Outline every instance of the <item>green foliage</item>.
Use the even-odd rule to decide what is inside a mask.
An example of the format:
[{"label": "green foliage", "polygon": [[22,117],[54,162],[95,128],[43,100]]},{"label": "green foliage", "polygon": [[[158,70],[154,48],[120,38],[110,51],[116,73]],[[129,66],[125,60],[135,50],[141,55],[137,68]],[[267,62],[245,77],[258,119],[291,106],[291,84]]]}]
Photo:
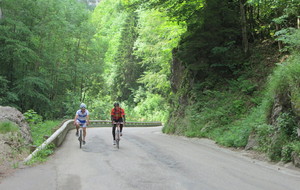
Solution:
[{"label": "green foliage", "polygon": [[[154,109],[155,102],[161,102],[162,96],[167,96],[170,92],[170,85],[168,81],[170,74],[170,65],[172,58],[172,48],[176,46],[183,31],[184,27],[168,20],[165,14],[154,10],[140,9],[140,5],[134,6],[130,6],[132,2],[124,1],[117,1],[107,0],[100,3],[93,14],[93,21],[97,26],[97,36],[102,39],[101,45],[105,46],[105,66],[106,70],[105,74],[106,78],[105,83],[107,89],[99,94],[99,101],[95,100],[93,104],[93,110],[97,110],[97,114],[101,113],[101,118],[106,118],[108,114],[100,108],[95,105],[103,106],[107,110],[111,105],[106,102],[113,102],[117,100],[124,103],[127,107],[127,115],[133,120],[141,120],[148,119],[153,120],[159,111],[161,118],[165,118],[168,112],[164,106]],[[148,106],[142,101],[147,101]]]},{"label": "green foliage", "polygon": [[291,155],[293,151],[293,145],[290,143],[296,140],[297,140],[297,134],[296,130],[298,126],[297,127],[296,121],[294,116],[293,115],[292,117],[290,113],[282,113],[277,119],[277,124],[276,126],[272,126],[264,135],[264,141],[262,145],[264,146],[266,151],[271,159],[276,161],[280,160],[285,161],[291,161]]},{"label": "green foliage", "polygon": [[299,91],[298,87],[300,83],[300,79],[299,77],[300,71],[300,67],[299,63],[300,57],[299,55],[294,55],[289,58],[288,62],[282,64],[277,67],[272,75],[269,79],[269,82],[267,95],[269,101],[273,101],[271,100],[276,97],[276,95],[286,94],[290,93],[290,97],[291,101],[295,106],[296,109],[298,109],[299,101],[298,94],[299,96]]},{"label": "green foliage", "polygon": [[15,132],[19,131],[19,127],[13,123],[8,121],[6,122],[0,122],[0,132],[1,134],[5,134],[11,132]]},{"label": "green foliage", "polygon": [[272,136],[272,140],[268,147],[267,153],[270,159],[274,161],[278,161],[281,160],[282,157],[283,145],[287,143],[287,136],[283,134],[279,134],[273,137]]},{"label": "green foliage", "polygon": [[[190,137],[208,137],[213,139],[223,145],[237,147],[242,147],[246,145],[251,129],[256,123],[253,123],[258,119],[257,114],[246,120],[240,118],[246,117],[244,116],[250,112],[246,108],[247,99],[246,96],[240,93],[240,88],[234,88],[234,84],[230,91],[222,90],[206,90],[200,94],[196,89],[193,93],[194,98],[192,104],[184,109],[184,114],[181,113],[180,115],[170,119],[164,130],[164,131],[179,134],[183,134]],[[175,129],[168,129],[173,128]]]},{"label": "green foliage", "polygon": [[[58,0],[18,0],[16,1],[4,0],[0,2],[4,17],[1,19],[0,32],[0,61],[2,64],[0,74],[8,81],[9,88],[6,92],[5,100],[7,105],[15,103],[23,112],[29,109],[33,109],[42,115],[49,118],[62,117],[65,108],[63,102],[68,96],[67,91],[73,91],[75,96],[82,102],[86,93],[94,93],[92,86],[101,86],[104,80],[98,74],[102,72],[101,63],[101,47],[98,46],[98,39],[93,39],[95,30],[93,25],[89,20],[90,13],[83,4],[73,0],[60,1]],[[54,106],[54,110],[49,108]]]},{"label": "green foliage", "polygon": [[43,119],[42,116],[41,116],[35,112],[35,111],[31,109],[32,110],[29,110],[23,114],[25,118],[28,123],[33,124],[41,123]]},{"label": "green foliage", "polygon": [[262,126],[264,126],[265,120],[265,116],[264,111],[261,107],[262,106],[252,109],[250,113],[245,115],[237,120],[233,121],[233,122],[226,126],[213,132],[211,136],[216,140],[216,142],[222,145],[232,147],[244,147],[246,146],[248,142],[248,138],[253,131],[253,130],[257,130],[260,137],[264,137],[267,133],[263,130],[267,129],[265,128],[264,127],[262,131]]},{"label": "green foliage", "polygon": [[[273,74],[269,78],[267,91],[266,91],[263,103],[260,107],[263,113],[264,123],[262,123],[253,128],[256,134],[259,145],[258,149],[268,154],[271,159],[277,161],[281,160],[287,162],[292,160],[292,152],[296,151],[295,145],[299,142],[297,137],[298,119],[299,111],[298,113],[299,97],[298,99],[299,91],[299,86],[300,82],[299,77],[299,56],[296,54],[290,56],[286,63],[281,64],[275,69]],[[277,117],[276,122],[271,125],[267,124],[271,117],[275,117],[272,115],[274,100],[279,97],[280,103],[283,108]]]},{"label": "green foliage", "polygon": [[148,92],[145,94],[145,98],[144,98],[141,100],[139,102],[135,107],[133,111],[134,111],[134,114],[137,119],[137,120],[146,121],[166,121],[167,117],[168,106],[166,103],[164,98],[160,95],[156,94],[152,94]]},{"label": "green foliage", "polygon": [[[91,108],[90,106],[88,109],[91,113],[91,118],[103,120],[110,120],[110,112],[113,107],[113,103],[115,103],[110,100],[111,98],[111,97],[107,95],[108,96],[104,96],[96,98],[91,104]],[[127,110],[125,110],[126,115],[128,115],[127,112]],[[122,103],[121,105],[123,107],[124,107]],[[74,112],[73,114],[75,114]],[[128,121],[128,118],[127,119]]]},{"label": "green foliage", "polygon": [[246,95],[251,95],[257,88],[257,84],[256,84],[248,79],[244,76],[240,76],[238,79],[229,81],[228,80],[229,86],[233,91],[239,91],[245,94]]},{"label": "green foliage", "polygon": [[283,29],[276,32],[274,36],[275,36],[277,41],[280,41],[284,43],[285,44],[284,48],[280,51],[285,52],[295,52],[300,50],[300,30],[298,30],[294,28],[283,28]]},{"label": "green foliage", "polygon": [[[1,0],[1,8],[4,16],[0,21],[0,104],[18,107],[23,111],[29,110],[24,114],[31,126],[34,138],[38,140],[41,135],[51,134],[51,127],[41,127],[42,116],[47,119],[52,118],[72,118],[80,103],[85,101],[93,119],[109,119],[109,113],[114,101],[119,101],[125,109],[129,120],[154,120],[169,121],[163,129],[164,132],[196,137],[209,137],[226,146],[241,147],[245,146],[249,135],[255,133],[260,144],[259,149],[265,151],[274,159],[290,160],[292,151],[297,152],[297,143],[295,130],[300,108],[300,95],[299,86],[300,82],[299,51],[299,30],[295,29],[300,5],[298,1],[286,0],[270,1],[250,0],[236,1],[214,0],[191,0],[187,1],[175,0],[102,0],[93,12],[86,9],[86,5],[73,0]],[[262,41],[272,43],[274,38],[283,43],[285,53],[295,53],[285,62],[278,65],[274,73],[269,79],[267,92],[262,96],[262,85],[272,67],[274,56],[278,54],[270,45],[267,49],[268,53],[251,49],[247,56],[242,50],[241,16],[240,3],[244,3],[248,38],[251,48]],[[284,109],[273,126],[268,123],[276,97],[286,97],[289,102],[283,105]],[[181,65],[181,70],[176,73],[177,65]],[[40,154],[51,153],[51,148]],[[44,139],[40,139],[35,144],[40,144]],[[266,57],[272,57],[268,62]]]},{"label": "green foliage", "polygon": [[281,160],[285,162],[289,162],[292,161],[292,153],[294,150],[294,144],[290,143],[289,145],[289,143],[285,145],[282,148],[281,156]]},{"label": "green foliage", "polygon": [[154,10],[139,10],[138,30],[139,36],[135,42],[134,49],[135,49],[134,53],[140,60],[139,64],[142,64],[145,70],[142,76],[138,79],[139,83],[144,84],[147,90],[153,93],[168,94],[170,90],[170,84],[168,80],[170,73],[170,63],[172,59],[172,49],[178,45],[179,38],[181,34],[185,31],[185,27],[183,25],[181,26],[176,23],[169,21],[168,18],[164,14]]},{"label": "green foliage", "polygon": [[52,154],[53,154],[55,147],[55,145],[54,144],[50,144],[45,147],[45,148],[41,150],[35,155],[33,157],[30,161],[26,162],[26,165],[31,165],[35,163],[41,163],[47,161],[47,158]]},{"label": "green foliage", "polygon": [[[35,145],[37,147],[41,145],[45,140],[44,136],[51,136],[54,131],[60,123],[62,121],[55,121],[47,120],[47,121],[35,123],[31,123],[30,125],[31,133],[33,141],[33,145]],[[52,154],[54,152],[55,146],[54,144],[48,144],[44,149],[40,151],[27,163],[26,164],[30,165],[37,162],[43,162],[47,160],[48,156]],[[39,116],[34,113],[36,112],[30,111],[30,114],[27,114],[33,118],[35,118],[31,120],[37,121],[39,120]]]},{"label": "green foliage", "polygon": [[300,156],[300,142],[298,141],[296,141],[292,143],[292,147],[293,151],[297,154],[296,155]]},{"label": "green foliage", "polygon": [[[273,37],[274,33],[281,30],[285,30],[285,28],[294,27],[296,23],[295,22],[297,18],[299,11],[299,5],[300,5],[299,1],[289,0],[267,1],[263,2],[259,0],[247,0],[247,5],[251,10],[249,14],[252,18],[251,24],[253,27],[253,34],[258,37],[264,37],[268,38]],[[254,18],[255,14],[258,17]]]},{"label": "green foliage", "polygon": [[[300,106],[299,78],[298,65],[300,59],[296,56],[291,57],[288,64],[284,63],[276,69],[273,75],[269,78],[268,87],[266,93],[260,91],[267,75],[273,66],[264,58],[268,56],[273,57],[270,53],[260,52],[255,49],[251,52],[254,56],[244,55],[242,51],[242,38],[240,22],[240,3],[244,3],[245,7],[247,31],[249,42],[261,41],[273,37],[284,43],[286,50],[290,52],[298,49],[298,30],[295,30],[295,19],[299,10],[299,2],[287,0],[261,2],[256,0],[240,1],[224,1],[220,0],[204,1],[155,1],[123,0],[122,2],[130,11],[138,10],[138,32],[139,36],[135,41],[133,54],[138,58],[137,63],[142,64],[143,74],[138,79],[141,86],[136,85],[132,90],[137,108],[143,112],[148,112],[144,108],[150,108],[154,100],[148,93],[167,95],[173,104],[167,125],[163,128],[163,132],[185,135],[191,137],[209,137],[226,146],[241,147],[246,146],[249,134],[255,134],[259,142],[259,149],[268,153],[272,159],[278,159],[289,160],[294,147],[286,143],[295,139],[296,113]],[[175,20],[180,23],[185,22],[186,30],[178,36],[179,41],[173,41],[176,47],[173,53],[173,57],[184,69],[181,80],[171,82],[178,82],[173,94],[168,92],[168,85],[164,81],[169,77],[170,73],[163,71],[169,65],[161,63],[167,63],[169,51],[165,51],[159,47],[166,47],[170,41],[161,34],[165,31],[164,19],[159,19],[160,15],[167,15],[171,20]],[[272,111],[274,99],[278,97],[289,96],[291,104],[285,104],[282,114],[278,117],[276,126],[268,125]],[[140,103],[146,100],[148,105],[139,108]],[[175,78],[180,74],[175,72],[170,75]],[[168,28],[176,26],[169,22]],[[168,46],[167,50],[175,46]]]},{"label": "green foliage", "polygon": [[162,1],[152,0],[148,1],[138,0],[130,0],[129,2],[133,4],[141,4],[142,1],[142,6],[149,9],[156,8],[160,10],[160,12],[164,12],[168,14],[169,17],[177,20],[181,22],[195,22],[196,19],[197,21],[197,15],[205,5],[205,0],[191,0],[187,2],[188,1],[174,0],[168,0]]},{"label": "green foliage", "polygon": [[[25,77],[16,82],[16,86],[14,90],[15,90],[18,96],[19,98],[20,96],[20,101],[23,106],[21,107],[24,109],[29,109],[31,108],[37,110],[41,112],[45,109],[50,108],[50,100],[47,95],[48,93],[49,95],[49,90],[50,86],[48,82],[39,77]],[[30,100],[34,99],[35,101],[33,102]],[[40,105],[44,105],[41,108]]]},{"label": "green foliage", "polygon": [[15,102],[19,99],[18,98],[16,94],[12,92],[11,91],[9,88],[9,81],[4,78],[6,77],[0,76],[0,105],[9,106],[17,107],[16,106],[14,103]]},{"label": "green foliage", "polygon": [[46,121],[33,124],[30,125],[31,133],[33,141],[33,145],[39,146],[45,141],[44,136],[51,136],[54,131],[53,131],[60,123],[60,121],[54,121],[48,120]]},{"label": "green foliage", "polygon": [[[236,32],[236,27],[239,22],[237,12],[239,11],[235,11],[235,6],[225,1],[215,0],[213,1],[206,1],[205,5],[203,8],[193,12],[193,17],[187,23],[187,31],[182,37],[177,55],[179,59],[183,61],[188,67],[199,75],[206,76],[208,71],[212,69],[216,71],[222,70],[222,72],[230,72],[230,69],[235,63],[229,55],[239,50],[235,45],[240,34]],[[199,5],[203,3],[202,1],[198,1]],[[192,6],[193,6],[193,3],[187,3]],[[240,56],[240,53],[235,56]]]},{"label": "green foliage", "polygon": [[293,139],[293,138],[296,139],[297,137],[297,133],[296,129],[298,128],[296,117],[290,113],[288,113],[282,112],[277,119],[277,126],[276,126],[278,131],[285,134],[290,138]]}]

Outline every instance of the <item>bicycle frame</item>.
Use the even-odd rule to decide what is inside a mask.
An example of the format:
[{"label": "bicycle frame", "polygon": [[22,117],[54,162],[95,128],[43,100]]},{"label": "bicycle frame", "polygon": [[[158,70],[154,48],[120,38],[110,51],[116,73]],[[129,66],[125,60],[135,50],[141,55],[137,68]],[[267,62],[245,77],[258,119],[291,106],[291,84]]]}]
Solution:
[{"label": "bicycle frame", "polygon": [[120,142],[119,144],[120,140],[120,125],[124,123],[122,122],[113,122],[113,124],[116,124],[115,141],[116,139],[116,146],[119,150],[119,146]]}]

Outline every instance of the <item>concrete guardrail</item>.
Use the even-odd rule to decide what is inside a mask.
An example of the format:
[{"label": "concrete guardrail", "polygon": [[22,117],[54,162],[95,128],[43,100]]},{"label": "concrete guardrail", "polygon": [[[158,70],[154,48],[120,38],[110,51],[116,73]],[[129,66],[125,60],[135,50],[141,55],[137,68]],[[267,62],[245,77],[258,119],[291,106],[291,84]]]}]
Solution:
[{"label": "concrete guardrail", "polygon": [[[54,132],[44,143],[35,149],[23,162],[27,162],[31,160],[33,157],[35,155],[41,150],[45,148],[48,144],[53,143],[54,143],[56,147],[59,147],[63,142],[67,134],[71,129],[75,129],[74,123],[73,125],[74,120],[68,120],[63,123],[61,127]],[[126,122],[126,127],[149,127],[162,126],[162,122]],[[88,128],[99,127],[111,127],[112,125],[111,121],[107,120],[91,120],[89,125]]]}]

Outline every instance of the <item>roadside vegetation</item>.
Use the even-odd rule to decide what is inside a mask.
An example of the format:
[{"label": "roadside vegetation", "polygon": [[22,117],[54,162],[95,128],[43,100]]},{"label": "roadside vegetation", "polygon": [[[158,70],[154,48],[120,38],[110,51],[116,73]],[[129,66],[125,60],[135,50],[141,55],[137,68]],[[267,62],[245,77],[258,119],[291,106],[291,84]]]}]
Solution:
[{"label": "roadside vegetation", "polygon": [[[86,6],[85,1],[69,0],[2,0],[0,6],[1,13],[0,22],[0,105],[16,107],[24,113],[30,124],[36,147],[43,141],[43,135],[50,135],[53,127],[57,126],[56,120],[60,120],[73,117],[81,102],[86,103],[93,119],[108,119],[113,103],[117,101],[125,108],[128,121],[164,121],[163,133],[213,139],[220,145],[238,148],[245,148],[250,140],[256,142],[251,148],[267,154],[271,160],[287,162],[300,155],[300,143],[297,131],[300,121],[299,58],[300,42],[299,22],[300,2],[292,0],[191,0],[187,1],[169,0],[101,0],[97,7]],[[52,146],[42,154],[51,154]]]},{"label": "roadside vegetation", "polygon": [[[25,118],[26,120],[29,124],[33,141],[32,146],[36,148],[40,146],[45,140],[53,134],[62,121],[60,120],[49,120],[43,121],[42,117],[33,110],[28,110],[28,111],[24,113]],[[25,164],[31,165],[31,164],[43,162],[47,160],[48,156],[52,154],[54,152],[55,146],[54,144],[50,144],[40,151],[29,161]]]},{"label": "roadside vegetation", "polygon": [[267,154],[271,161],[293,162],[294,156],[300,156],[300,139],[298,134],[300,117],[299,107],[300,103],[299,94],[300,75],[299,30],[293,30],[294,32],[284,35],[285,48],[280,51],[276,50],[276,45],[264,44],[258,45],[251,54],[244,64],[244,68],[240,70],[241,74],[234,78],[226,79],[210,78],[204,82],[196,84],[191,91],[187,92],[183,91],[179,98],[184,94],[188,94],[187,106],[183,106],[178,104],[174,104],[176,110],[166,126],[163,130],[167,133],[171,133],[189,136],[190,137],[202,137],[214,139],[218,144],[230,147],[243,148],[247,146],[249,140],[255,140],[255,145],[250,148]]},{"label": "roadside vegetation", "polygon": [[19,127],[11,122],[7,121],[8,122],[1,122],[0,125],[0,132],[1,134],[5,134],[11,132],[17,132],[19,131]]}]

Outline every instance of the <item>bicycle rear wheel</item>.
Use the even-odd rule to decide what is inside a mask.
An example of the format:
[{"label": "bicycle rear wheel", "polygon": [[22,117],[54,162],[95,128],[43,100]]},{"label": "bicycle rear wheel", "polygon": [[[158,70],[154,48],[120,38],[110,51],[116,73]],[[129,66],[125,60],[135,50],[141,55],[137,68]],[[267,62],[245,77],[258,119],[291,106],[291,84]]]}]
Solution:
[{"label": "bicycle rear wheel", "polygon": [[82,130],[80,128],[79,132],[79,136],[78,141],[79,139],[79,146],[81,150],[82,144]]},{"label": "bicycle rear wheel", "polygon": [[116,132],[116,147],[119,149],[120,136],[120,132],[118,129]]}]

